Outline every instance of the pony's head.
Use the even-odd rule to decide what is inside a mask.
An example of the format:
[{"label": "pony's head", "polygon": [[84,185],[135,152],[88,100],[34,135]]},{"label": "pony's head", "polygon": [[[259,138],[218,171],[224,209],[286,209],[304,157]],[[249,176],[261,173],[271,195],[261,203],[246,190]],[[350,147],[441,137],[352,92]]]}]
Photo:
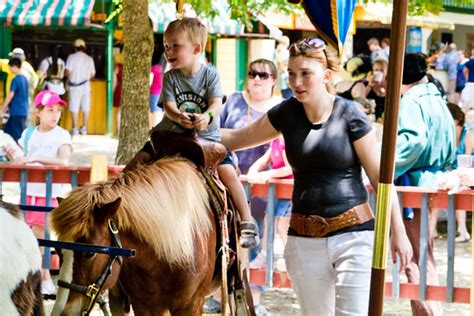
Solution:
[{"label": "pony's head", "polygon": [[[111,181],[97,184],[90,184],[74,189],[51,214],[51,227],[56,233],[59,240],[107,246],[116,246],[110,224],[112,218],[117,225],[117,229],[125,244],[131,235],[134,241],[153,251],[158,259],[166,261],[170,266],[182,266],[192,261],[195,251],[194,238],[197,234],[208,235],[212,225],[207,212],[209,208],[208,196],[202,180],[191,163],[180,159],[164,159],[152,165],[142,166]],[[96,282],[106,270],[109,263],[109,256],[104,254],[84,253],[77,252],[73,255],[69,254],[69,259],[65,259],[61,269],[60,279],[80,285],[86,286]],[[63,295],[60,288],[57,300],[58,309],[69,315],[78,314],[87,307],[88,301],[87,296],[72,291],[67,300],[67,293]],[[103,289],[107,289],[115,284],[120,272],[120,263],[116,259],[111,265],[111,275],[107,277]],[[61,296],[65,296],[68,303],[65,307],[66,301]],[[137,257],[141,250],[137,247]]]},{"label": "pony's head", "polygon": [[[95,290],[99,288],[103,290],[110,288],[117,282],[121,266],[121,262],[115,258],[112,260],[109,255],[90,252],[72,252],[63,250],[63,262],[60,273],[60,280],[68,284],[73,284],[74,288],[70,291],[66,288],[61,287],[57,296],[57,304],[55,304],[55,315],[61,314],[66,315],[80,315],[82,311],[88,309],[93,299],[92,295],[96,295]],[[73,237],[75,232],[73,230],[60,240],[65,240],[95,245],[110,246],[118,246],[108,223],[115,218],[121,203],[121,198],[119,197],[110,202],[97,204],[92,208],[93,218],[86,221],[84,226],[76,232],[77,236]],[[71,202],[66,199],[65,204]]]}]

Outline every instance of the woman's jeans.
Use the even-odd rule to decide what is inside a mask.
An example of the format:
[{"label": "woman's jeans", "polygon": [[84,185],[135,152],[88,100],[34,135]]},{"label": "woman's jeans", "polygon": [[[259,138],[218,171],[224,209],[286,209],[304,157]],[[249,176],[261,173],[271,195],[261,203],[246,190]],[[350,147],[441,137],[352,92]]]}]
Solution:
[{"label": "woman's jeans", "polygon": [[359,231],[340,234],[325,238],[310,238],[289,236],[285,251],[285,259],[293,288],[299,300],[302,315],[367,315],[370,286],[374,231]]}]

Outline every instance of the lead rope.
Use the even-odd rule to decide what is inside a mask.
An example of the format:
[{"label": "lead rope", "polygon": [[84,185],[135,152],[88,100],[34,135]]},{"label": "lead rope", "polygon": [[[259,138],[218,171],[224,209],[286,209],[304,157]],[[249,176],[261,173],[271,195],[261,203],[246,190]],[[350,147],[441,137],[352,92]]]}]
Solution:
[{"label": "lead rope", "polygon": [[228,235],[228,228],[225,213],[227,202],[225,199],[226,195],[224,193],[224,199],[222,199],[219,190],[209,175],[202,166],[198,166],[200,172],[206,182],[206,189],[214,206],[217,210],[221,232],[221,246],[218,253],[222,254],[221,255],[221,315],[227,315],[228,304],[229,300],[228,290],[227,267],[229,260],[229,249],[227,237]]}]

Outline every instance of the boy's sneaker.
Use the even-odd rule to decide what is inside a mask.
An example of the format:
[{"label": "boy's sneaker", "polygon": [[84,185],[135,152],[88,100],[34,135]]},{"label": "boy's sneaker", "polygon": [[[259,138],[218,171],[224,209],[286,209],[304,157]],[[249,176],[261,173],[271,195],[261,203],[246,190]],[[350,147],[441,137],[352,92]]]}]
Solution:
[{"label": "boy's sneaker", "polygon": [[211,297],[206,298],[203,308],[203,313],[206,314],[217,314],[221,313],[221,302],[218,301],[211,296]]},{"label": "boy's sneaker", "polygon": [[249,269],[265,269],[266,267],[266,250],[261,250],[257,255],[248,265]]},{"label": "boy's sneaker", "polygon": [[52,279],[47,279],[49,280],[43,280],[41,284],[41,293],[45,299],[54,299],[56,296],[57,290],[56,286],[53,282]]},{"label": "boy's sneaker", "polygon": [[80,134],[83,135],[87,135],[87,131],[86,127],[82,127],[80,130]]},{"label": "boy's sneaker", "polygon": [[251,221],[241,221],[240,224],[239,228],[240,242],[240,246],[243,248],[250,249],[255,247],[259,244],[259,240],[258,227],[255,221],[253,220],[249,220]]},{"label": "boy's sneaker", "polygon": [[73,128],[70,133],[72,136],[78,135],[79,133],[79,129],[77,128]]}]

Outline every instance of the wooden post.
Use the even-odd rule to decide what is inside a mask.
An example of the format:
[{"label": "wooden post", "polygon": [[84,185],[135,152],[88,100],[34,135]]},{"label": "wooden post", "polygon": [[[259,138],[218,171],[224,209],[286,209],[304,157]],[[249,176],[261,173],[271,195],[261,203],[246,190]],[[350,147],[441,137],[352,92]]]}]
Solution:
[{"label": "wooden post", "polygon": [[91,159],[91,163],[90,182],[93,183],[101,182],[102,181],[106,181],[108,178],[108,160],[106,155],[93,155]]},{"label": "wooden post", "polygon": [[385,101],[385,117],[383,133],[382,150],[379,181],[377,193],[377,204],[375,224],[374,252],[372,266],[371,282],[369,304],[369,316],[382,316],[383,312],[384,293],[385,285],[385,274],[390,223],[391,205],[392,186],[394,173],[394,167],[396,148],[396,141],[398,122],[398,116],[402,78],[402,72],[404,59],[408,2],[407,0],[393,0],[392,26],[390,38],[391,42],[388,73],[388,82],[387,95]]}]

